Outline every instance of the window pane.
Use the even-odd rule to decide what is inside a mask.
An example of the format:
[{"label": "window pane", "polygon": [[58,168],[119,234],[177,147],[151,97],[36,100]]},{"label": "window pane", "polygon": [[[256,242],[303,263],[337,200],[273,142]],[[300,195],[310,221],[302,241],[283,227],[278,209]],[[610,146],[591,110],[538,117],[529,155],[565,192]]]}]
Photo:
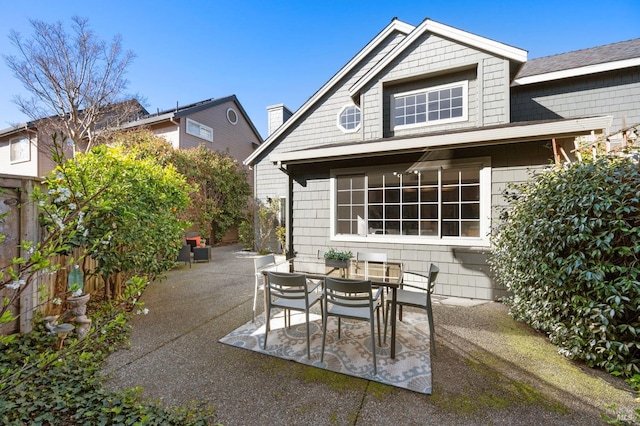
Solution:
[{"label": "window pane", "polygon": [[402,226],[403,227],[402,231],[403,235],[419,235],[418,222],[416,221],[403,221]]},{"label": "window pane", "polygon": [[368,175],[368,187],[371,188],[381,188],[383,185],[383,175],[379,174]]},{"label": "window pane", "polygon": [[405,219],[417,219],[418,217],[418,205],[405,205],[403,206],[402,207],[402,218]]},{"label": "window pane", "polygon": [[340,220],[345,219],[349,219],[351,216],[351,207],[349,206],[339,206],[337,209],[337,213],[339,221]]},{"label": "window pane", "polygon": [[353,176],[352,179],[352,188],[355,189],[364,189],[365,187],[365,179],[364,175],[359,175],[357,176]]},{"label": "window pane", "polygon": [[424,187],[422,188],[421,189],[421,201],[424,202],[437,202],[438,200],[438,189],[436,188],[428,187]]},{"label": "window pane", "polygon": [[351,202],[351,192],[347,191],[339,191],[337,194],[337,203],[341,205],[344,204],[350,204]]},{"label": "window pane", "polygon": [[396,205],[392,205],[390,206],[386,206],[385,209],[385,218],[388,219],[399,219],[400,217],[400,206]]},{"label": "window pane", "polygon": [[365,201],[364,192],[365,191],[359,190],[352,192],[352,203],[357,204],[364,204]]},{"label": "window pane", "polygon": [[[352,210],[352,219],[356,219],[359,218],[364,219],[365,213],[364,215],[365,209],[364,211],[364,206],[354,206]],[[356,227],[357,227],[357,222],[353,222],[356,223]],[[353,228],[356,229],[358,229],[357,228]]]},{"label": "window pane", "polygon": [[459,206],[456,204],[447,204],[442,206],[442,215],[443,219],[455,219],[459,218]]},{"label": "window pane", "polygon": [[383,190],[369,190],[368,195],[368,202],[371,203],[382,203],[383,201]]},{"label": "window pane", "polygon": [[447,108],[447,110],[441,110],[440,113],[440,118],[442,119],[446,119],[450,118],[450,112]]},{"label": "window pane", "polygon": [[453,118],[457,117],[461,117],[463,116],[463,112],[462,108],[456,108],[451,110],[451,117]]},{"label": "window pane", "polygon": [[386,189],[385,192],[385,202],[390,203],[399,203],[400,201],[400,190],[398,189]]},{"label": "window pane", "polygon": [[383,229],[383,222],[381,221],[369,221],[368,228],[369,228],[368,232],[371,234],[383,234],[384,230]]},{"label": "window pane", "polygon": [[350,221],[338,221],[337,228],[337,233],[340,234],[350,234],[351,232],[350,225]]},{"label": "window pane", "polygon": [[420,208],[420,214],[421,218],[426,219],[437,219],[438,217],[438,205],[434,204],[422,204]]},{"label": "window pane", "polygon": [[403,190],[403,201],[404,203],[411,202],[417,202],[418,200],[418,193],[417,188],[406,188],[404,189]]},{"label": "window pane", "polygon": [[428,120],[430,121],[434,121],[439,119],[439,115],[438,112],[430,112],[428,115]]},{"label": "window pane", "polygon": [[479,186],[463,186],[461,190],[462,190],[461,195],[461,200],[464,201],[479,201]]},{"label": "window pane", "polygon": [[420,224],[420,235],[424,235],[433,236],[438,234],[438,222],[436,221],[421,221]]},{"label": "window pane", "polygon": [[405,186],[414,186],[418,185],[418,174],[416,173],[412,173],[408,172],[404,174],[403,173],[402,184]]},{"label": "window pane", "polygon": [[387,234],[397,235],[400,234],[400,223],[399,221],[395,221],[391,222],[387,221],[389,222],[386,222],[386,227],[385,229]]},{"label": "window pane", "polygon": [[442,192],[442,201],[445,202],[454,202],[459,201],[459,187],[455,186],[449,186],[447,187],[443,187]]},{"label": "window pane", "polygon": [[442,226],[442,235],[445,236],[459,236],[459,224],[457,221],[453,222],[447,222],[443,221]]},{"label": "window pane", "polygon": [[380,205],[369,205],[368,210],[369,215],[368,216],[369,219],[382,219],[383,217],[383,207]]},{"label": "window pane", "polygon": [[461,218],[464,219],[479,219],[480,215],[479,214],[480,209],[479,208],[479,203],[474,203],[472,204],[462,204],[461,207]]},{"label": "window pane", "polygon": [[420,172],[420,176],[421,182],[424,185],[437,185],[438,183],[438,170],[426,170]]},{"label": "window pane", "polygon": [[463,94],[463,88],[461,87],[455,87],[451,89],[451,95],[454,97],[461,97]]},{"label": "window pane", "polygon": [[462,225],[462,233],[461,231],[462,236],[473,237],[479,237],[480,235],[480,230],[479,221],[471,221],[467,222],[462,222],[461,227]]}]

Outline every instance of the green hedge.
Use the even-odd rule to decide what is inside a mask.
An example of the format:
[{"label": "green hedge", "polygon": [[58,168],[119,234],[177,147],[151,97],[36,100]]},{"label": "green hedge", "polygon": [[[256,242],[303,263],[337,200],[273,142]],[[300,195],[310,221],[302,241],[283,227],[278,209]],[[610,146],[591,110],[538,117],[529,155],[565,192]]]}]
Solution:
[{"label": "green hedge", "polygon": [[583,360],[590,366],[603,368],[612,373],[630,377],[640,372],[640,165],[629,157],[602,156],[595,160],[542,171],[524,184],[510,187],[505,192],[509,204],[493,234],[493,254],[489,260],[498,282],[508,288],[512,295],[507,301],[512,316],[547,334],[552,342],[560,347],[560,352],[570,358]]}]

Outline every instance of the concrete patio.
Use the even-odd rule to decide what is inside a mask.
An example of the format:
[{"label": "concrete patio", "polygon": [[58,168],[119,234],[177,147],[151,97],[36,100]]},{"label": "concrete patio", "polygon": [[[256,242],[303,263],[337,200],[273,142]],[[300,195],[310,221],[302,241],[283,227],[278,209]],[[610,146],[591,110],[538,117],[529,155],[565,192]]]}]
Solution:
[{"label": "concrete patio", "polygon": [[141,386],[144,396],[170,406],[185,405],[194,402],[210,406],[216,411],[214,421],[227,425],[288,424],[340,425],[399,424],[478,425],[497,424],[520,425],[587,425],[604,424],[600,416],[610,404],[628,412],[639,405],[627,385],[621,380],[567,360],[544,337],[510,318],[504,305],[494,302],[481,303],[460,299],[438,299],[434,306],[437,354],[432,357],[433,395],[425,395],[302,365],[218,343],[219,339],[251,319],[253,295],[253,255],[241,252],[238,245],[213,247],[211,262],[175,267],[165,279],[150,284],[142,297],[150,314],[136,316],[132,322],[131,347],[117,352],[110,357],[104,372],[109,375],[108,386],[117,390]]}]

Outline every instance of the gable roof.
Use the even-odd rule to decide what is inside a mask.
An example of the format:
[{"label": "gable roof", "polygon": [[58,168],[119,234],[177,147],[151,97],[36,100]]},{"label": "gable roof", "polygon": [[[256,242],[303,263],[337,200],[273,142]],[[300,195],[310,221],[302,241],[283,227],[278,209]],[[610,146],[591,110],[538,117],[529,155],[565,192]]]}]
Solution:
[{"label": "gable roof", "polygon": [[262,142],[262,138],[248,115],[235,95],[232,95],[220,98],[213,98],[205,100],[182,106],[176,105],[176,108],[162,111],[144,116],[138,120],[127,123],[120,128],[124,129],[150,125],[182,117],[220,105],[229,102],[234,102],[258,139]]},{"label": "gable roof", "polygon": [[243,163],[249,166],[290,127],[314,105],[316,101],[329,91],[340,79],[348,73],[359,63],[362,58],[371,52],[394,31],[405,34],[405,38],[386,55],[380,62],[375,65],[348,90],[352,98],[376,75],[412,44],[418,38],[426,32],[434,33],[520,63],[525,62],[527,58],[527,52],[523,50],[439,23],[427,18],[417,27],[412,26],[397,19],[393,18],[390,24],[386,27],[337,73],[282,125],[250,156]]},{"label": "gable roof", "polygon": [[269,136],[264,143],[249,156],[243,163],[250,166],[270,145],[303,115],[320,99],[341,79],[355,68],[356,65],[365,57],[373,51],[391,34],[395,32],[399,32],[405,34],[409,34],[415,27],[411,25],[394,18],[383,30],[362,49],[325,84],[314,94],[284,123]]},{"label": "gable roof", "polygon": [[513,85],[522,85],[554,80],[631,67],[640,65],[640,38],[626,41],[590,48],[544,57],[531,60],[524,65],[516,77]]},{"label": "gable roof", "polygon": [[511,60],[520,63],[524,63],[527,59],[527,52],[521,49],[517,48],[483,37],[442,24],[427,18],[417,27],[387,55],[373,67],[357,82],[349,89],[349,93],[352,98],[356,97],[362,88],[420,37],[426,33],[433,33],[455,41]]}]

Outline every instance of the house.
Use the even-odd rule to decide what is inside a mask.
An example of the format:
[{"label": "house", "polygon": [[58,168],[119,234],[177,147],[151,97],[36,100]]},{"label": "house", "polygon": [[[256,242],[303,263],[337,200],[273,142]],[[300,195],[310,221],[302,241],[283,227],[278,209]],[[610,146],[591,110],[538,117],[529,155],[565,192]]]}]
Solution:
[{"label": "house", "polygon": [[[302,271],[318,269],[317,252],[332,247],[357,251],[386,252],[391,259],[403,262],[406,268],[427,273],[431,261],[441,268],[436,289],[437,294],[492,300],[506,295],[506,290],[493,282],[486,260],[491,248],[490,229],[504,201],[502,191],[509,182],[524,182],[532,171],[548,166],[554,158],[553,149],[570,157],[576,140],[589,140],[640,122],[640,39],[607,46],[527,61],[527,51],[427,19],[415,26],[394,19],[292,115],[282,104],[269,108],[269,124],[273,131],[259,148],[244,161],[254,169],[256,200],[281,198],[286,206],[287,248],[296,258],[296,267]],[[278,126],[271,118],[289,118]]]},{"label": "house", "polygon": [[[52,170],[55,166],[52,156],[53,141],[52,134],[69,136],[57,116],[51,116],[39,120],[23,123],[0,131],[0,174],[30,177],[41,177]],[[145,110],[135,98],[104,107],[96,121],[90,128],[92,137],[99,136],[101,129],[118,127],[123,123],[149,113]],[[69,139],[65,141],[57,140],[58,146],[63,152],[67,158],[73,157],[76,148],[86,149],[89,140],[86,136],[89,132],[83,133],[82,140],[75,143]]]},{"label": "house", "polygon": [[122,129],[147,128],[157,135],[165,138],[177,149],[184,149],[193,148],[203,144],[210,149],[227,153],[240,161],[253,153],[256,148],[262,143],[262,138],[244,109],[235,95],[225,97],[210,99],[164,111],[159,111],[155,114],[151,114],[121,126]]},{"label": "house", "polygon": [[[211,99],[151,114],[139,104],[133,119],[117,123],[117,128],[124,130],[140,128],[147,128],[157,135],[165,137],[176,148],[185,149],[204,144],[210,149],[225,152],[240,161],[250,155],[262,142],[262,138],[235,95],[221,98]],[[42,176],[54,168],[49,151],[50,141],[37,123],[29,122],[0,131],[0,173],[33,177]],[[71,151],[65,146],[68,155],[72,155]]]}]

